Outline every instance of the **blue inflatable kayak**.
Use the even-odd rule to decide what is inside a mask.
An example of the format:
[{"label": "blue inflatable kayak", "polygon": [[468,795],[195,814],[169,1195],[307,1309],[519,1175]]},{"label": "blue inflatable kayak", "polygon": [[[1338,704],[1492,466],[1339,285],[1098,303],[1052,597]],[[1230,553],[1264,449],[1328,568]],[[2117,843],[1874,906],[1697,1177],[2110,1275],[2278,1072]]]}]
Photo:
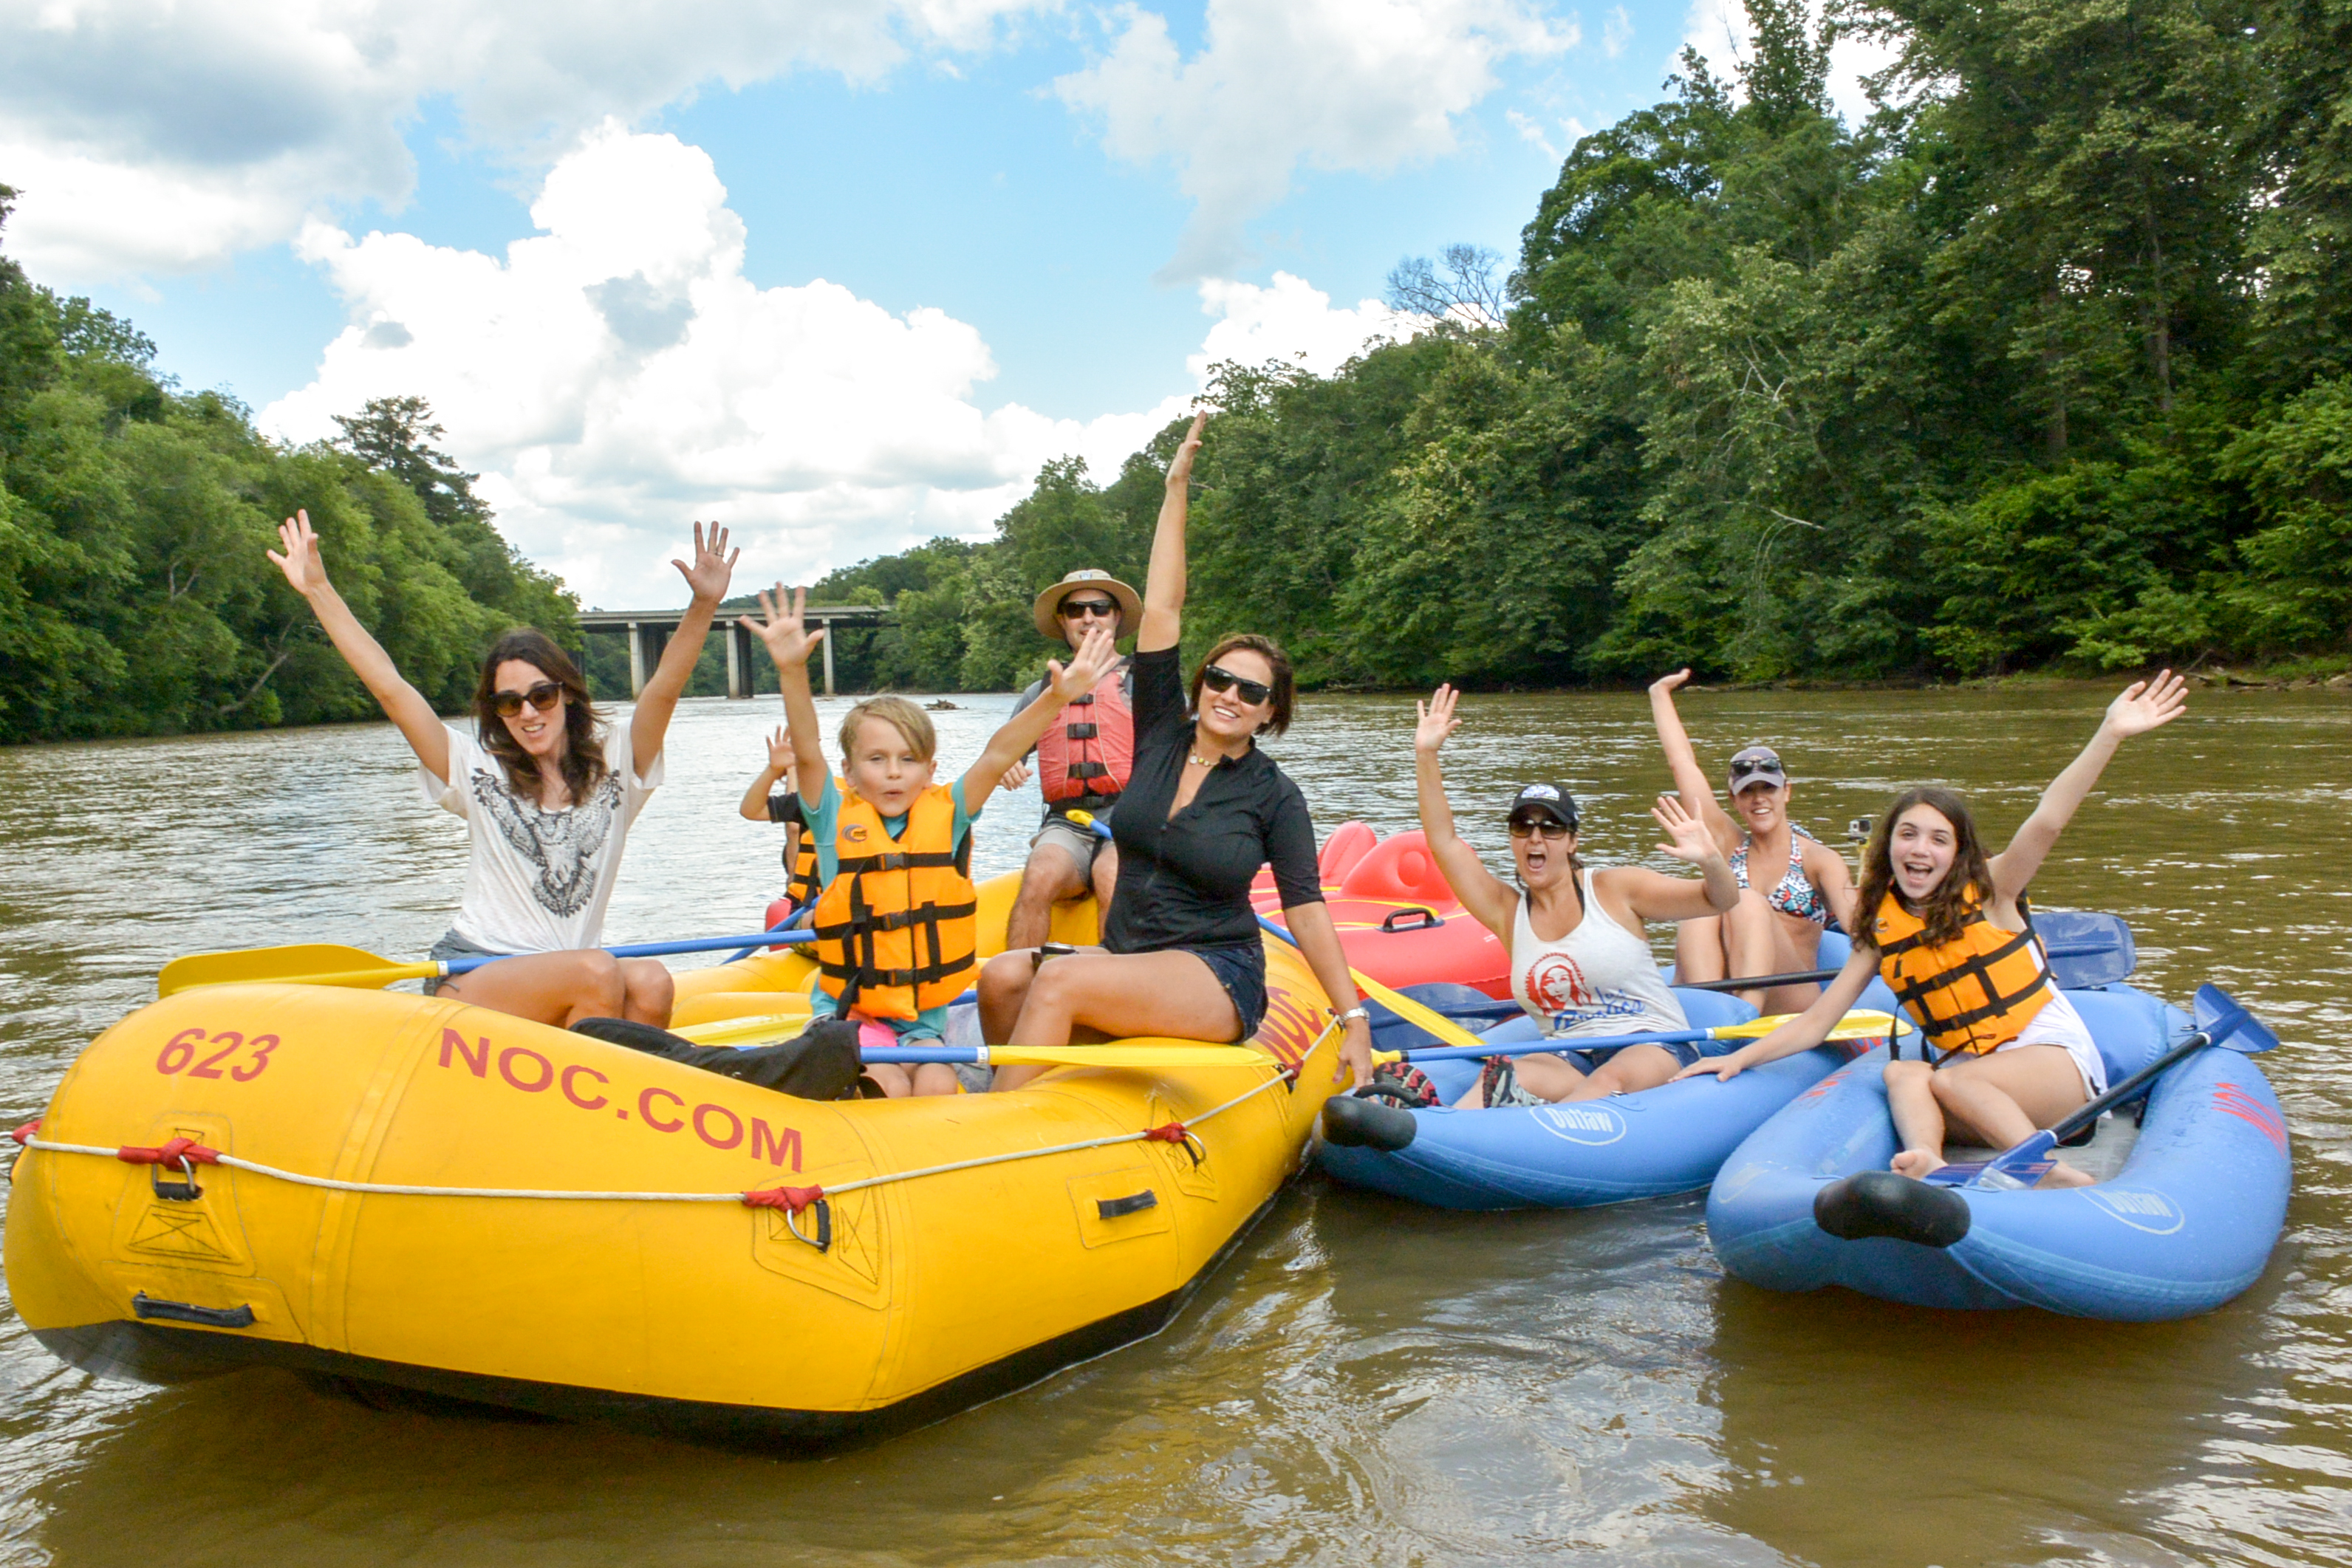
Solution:
[{"label": "blue inflatable kayak", "polygon": [[[2262,1272],[2283,1227],[2291,1178],[2288,1133],[2276,1098],[2259,1066],[2240,1052],[2218,1048],[2199,1051],[2162,1073],[2138,1117],[2129,1108],[2104,1118],[2089,1145],[2059,1151],[2062,1158],[2101,1179],[2095,1186],[2040,1190],[1938,1189],[1966,1200],[1965,1226],[1944,1246],[1877,1235],[1844,1241],[1815,1221],[1814,1198],[1827,1185],[1855,1173],[1885,1169],[1897,1148],[1884,1090],[1884,1046],[1806,1090],[1738,1147],[1715,1182],[1706,1206],[1710,1241],[1731,1274],[1770,1290],[1806,1291],[1834,1284],[1888,1300],[1955,1310],[2034,1306],[2064,1315],[2153,1322],[2209,1312],[2249,1288]],[[2099,1043],[2111,1083],[2148,1063],[2192,1028],[2186,1014],[2127,986],[2066,993]]]},{"label": "blue inflatable kayak", "polygon": [[[1394,1150],[1320,1141],[1317,1156],[1323,1169],[1341,1182],[1444,1207],[1469,1210],[1590,1207],[1696,1190],[1706,1186],[1740,1142],[1792,1100],[1850,1060],[1860,1041],[1819,1048],[1722,1082],[1710,1078],[1674,1082],[1637,1093],[1539,1107],[1412,1110],[1412,1141]],[[1742,1022],[1758,1016],[1748,1004],[1717,993],[1678,988],[1675,992],[1695,1029]],[[1422,1065],[1449,1103],[1471,1089],[1481,1069],[1476,1061],[1435,1061]],[[1512,1009],[1515,1016],[1482,1035],[1499,1041],[1539,1039],[1537,1022]],[[1432,1043],[1425,1034],[1399,1039],[1386,1022],[1375,1021],[1376,1042],[1383,1048]],[[1892,1012],[1895,998],[1874,981],[1857,1007]],[[1458,1010],[1424,987],[1407,992],[1460,1020],[1475,998]],[[1823,937],[1823,967],[1843,963],[1846,940],[1833,933]],[[1736,1049],[1737,1041],[1707,1047],[1710,1055]]]}]

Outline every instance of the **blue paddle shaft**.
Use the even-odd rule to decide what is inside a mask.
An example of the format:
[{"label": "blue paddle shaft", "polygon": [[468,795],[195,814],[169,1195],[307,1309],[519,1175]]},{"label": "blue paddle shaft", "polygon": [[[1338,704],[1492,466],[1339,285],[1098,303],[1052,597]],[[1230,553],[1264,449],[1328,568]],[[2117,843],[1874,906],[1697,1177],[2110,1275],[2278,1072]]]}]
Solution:
[{"label": "blue paddle shaft", "polygon": [[[615,946],[602,949],[617,957],[648,957],[740,947],[749,943],[753,947],[814,940],[814,932],[779,930],[750,936],[737,936]],[[442,973],[451,976],[467,973],[512,955],[488,955],[446,961]]]},{"label": "blue paddle shaft", "polygon": [[1401,1053],[1404,1060],[1413,1061],[1478,1059],[1598,1049],[1609,1050],[1647,1044],[1668,1045],[1706,1041],[1717,1038],[1709,1030],[1689,1030],[1610,1037],[1582,1037],[1566,1036],[1527,1041],[1496,1042],[1472,1046],[1435,1047],[1410,1049]]}]

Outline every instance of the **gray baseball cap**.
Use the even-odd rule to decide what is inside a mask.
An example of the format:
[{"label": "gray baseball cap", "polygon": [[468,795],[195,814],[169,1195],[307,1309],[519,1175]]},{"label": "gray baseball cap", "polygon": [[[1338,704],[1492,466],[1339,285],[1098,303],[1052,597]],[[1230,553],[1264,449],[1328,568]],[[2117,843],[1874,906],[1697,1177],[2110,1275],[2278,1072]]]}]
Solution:
[{"label": "gray baseball cap", "polygon": [[1778,754],[1769,747],[1755,745],[1744,748],[1734,755],[1729,763],[1729,786],[1734,798],[1746,789],[1759,784],[1769,784],[1777,788],[1786,787],[1789,780]]}]

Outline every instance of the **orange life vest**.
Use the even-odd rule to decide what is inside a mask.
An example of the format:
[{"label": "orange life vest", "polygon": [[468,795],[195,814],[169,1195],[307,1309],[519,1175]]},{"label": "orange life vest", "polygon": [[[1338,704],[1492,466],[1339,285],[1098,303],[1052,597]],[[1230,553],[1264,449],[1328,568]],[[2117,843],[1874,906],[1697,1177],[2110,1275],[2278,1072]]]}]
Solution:
[{"label": "orange life vest", "polygon": [[948,787],[927,788],[912,803],[901,835],[892,840],[878,811],[844,784],[836,830],[836,874],[819,895],[813,926],[821,986],[845,1014],[908,1020],[960,995],[976,974],[977,896],[969,874],[970,841],[953,843],[954,801]]},{"label": "orange life vest", "polygon": [[1116,668],[1089,692],[1071,700],[1036,745],[1042,798],[1048,803],[1092,798],[1105,802],[1116,799],[1129,782],[1134,753],[1133,724],[1124,668]]},{"label": "orange life vest", "polygon": [[1985,917],[1981,895],[1970,888],[1971,912],[1956,939],[1937,946],[1926,945],[1924,922],[1906,910],[1892,891],[1882,901],[1874,927],[1883,978],[1936,1048],[1945,1052],[1986,1053],[2016,1038],[2054,994],[2054,982],[2041,945],[2030,931],[2017,935],[1996,927]]}]

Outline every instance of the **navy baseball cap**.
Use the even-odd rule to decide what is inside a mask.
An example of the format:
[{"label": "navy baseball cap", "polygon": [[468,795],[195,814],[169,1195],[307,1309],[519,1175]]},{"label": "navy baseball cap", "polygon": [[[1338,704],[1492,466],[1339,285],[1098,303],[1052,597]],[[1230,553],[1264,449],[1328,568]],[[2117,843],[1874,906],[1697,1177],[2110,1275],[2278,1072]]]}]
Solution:
[{"label": "navy baseball cap", "polygon": [[1516,796],[1508,814],[1511,821],[1538,815],[1549,816],[1573,832],[1578,829],[1579,818],[1576,801],[1565,786],[1554,783],[1538,782],[1523,786]]}]

